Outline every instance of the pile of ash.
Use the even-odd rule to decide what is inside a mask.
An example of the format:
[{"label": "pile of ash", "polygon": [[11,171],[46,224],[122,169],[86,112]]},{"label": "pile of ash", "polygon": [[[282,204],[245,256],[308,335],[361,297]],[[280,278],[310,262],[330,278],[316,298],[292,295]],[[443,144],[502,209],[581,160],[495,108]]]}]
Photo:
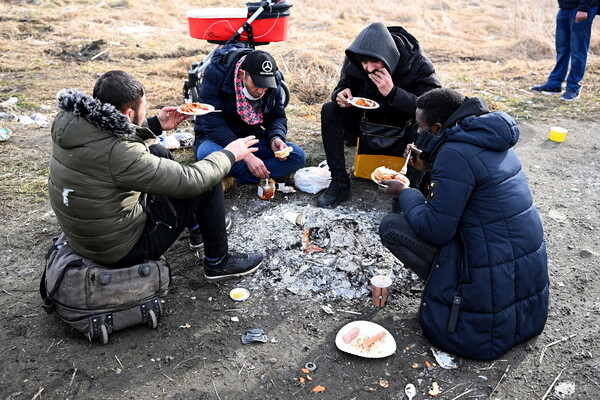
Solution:
[{"label": "pile of ash", "polygon": [[[249,199],[242,210],[239,206],[233,206],[231,212],[234,219],[234,227],[229,237],[230,247],[242,252],[261,251],[265,256],[265,261],[256,273],[241,280],[236,284],[252,289],[264,289],[268,288],[283,289],[295,294],[325,301],[343,298],[348,299],[366,297],[370,294],[369,279],[375,275],[389,275],[394,281],[396,286],[408,286],[416,277],[382,245],[378,232],[379,223],[387,211],[381,210],[362,210],[349,206],[332,209],[323,209],[293,201],[282,204],[254,199]],[[284,218],[285,213],[302,213],[305,217],[304,224],[300,226]]]}]

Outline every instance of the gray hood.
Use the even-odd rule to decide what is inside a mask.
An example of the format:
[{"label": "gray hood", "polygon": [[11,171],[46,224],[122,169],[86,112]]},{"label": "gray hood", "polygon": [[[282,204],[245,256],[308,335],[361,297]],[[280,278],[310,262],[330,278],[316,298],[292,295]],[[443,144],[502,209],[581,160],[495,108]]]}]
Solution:
[{"label": "gray hood", "polygon": [[361,65],[356,59],[356,55],[370,56],[383,61],[390,73],[396,70],[400,57],[400,53],[394,39],[386,26],[379,21],[370,25],[363,30],[359,34],[352,44],[346,50],[346,55],[351,62]]}]

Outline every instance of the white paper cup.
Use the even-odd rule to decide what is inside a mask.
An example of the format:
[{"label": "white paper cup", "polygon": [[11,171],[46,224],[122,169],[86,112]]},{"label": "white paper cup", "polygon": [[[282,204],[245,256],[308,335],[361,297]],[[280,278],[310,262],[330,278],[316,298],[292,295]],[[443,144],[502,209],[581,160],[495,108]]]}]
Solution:
[{"label": "white paper cup", "polygon": [[370,279],[371,285],[373,304],[378,307],[384,307],[386,303],[389,296],[389,288],[392,283],[391,277],[382,275],[376,275]]},{"label": "white paper cup", "polygon": [[304,214],[291,212],[285,212],[284,214],[284,218],[288,221],[297,225],[300,226],[304,225],[305,221],[305,217]]}]

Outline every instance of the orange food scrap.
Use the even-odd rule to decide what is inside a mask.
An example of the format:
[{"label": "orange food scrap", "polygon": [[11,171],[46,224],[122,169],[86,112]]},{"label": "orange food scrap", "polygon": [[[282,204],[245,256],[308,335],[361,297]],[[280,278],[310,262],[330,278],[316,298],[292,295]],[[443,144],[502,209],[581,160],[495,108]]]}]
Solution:
[{"label": "orange food scrap", "polygon": [[429,361],[425,361],[425,365],[429,368],[431,367],[431,363]]},{"label": "orange food scrap", "polygon": [[300,377],[299,380],[300,383],[305,383],[306,379],[304,377]]},{"label": "orange food scrap", "polygon": [[316,393],[324,392],[327,389],[324,386],[318,385],[316,386],[311,390]]},{"label": "orange food scrap", "polygon": [[428,391],[428,394],[433,397],[435,397],[440,393],[439,386],[437,382],[433,382],[432,385],[432,389]]},{"label": "orange food scrap", "polygon": [[310,373],[310,371],[308,369],[304,368],[300,369],[302,370],[302,372],[306,374]]}]

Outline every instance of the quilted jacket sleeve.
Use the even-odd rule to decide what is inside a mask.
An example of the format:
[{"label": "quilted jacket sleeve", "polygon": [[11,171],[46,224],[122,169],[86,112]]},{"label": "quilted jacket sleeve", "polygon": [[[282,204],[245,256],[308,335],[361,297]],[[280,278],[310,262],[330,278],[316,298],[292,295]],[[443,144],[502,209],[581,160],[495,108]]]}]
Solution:
[{"label": "quilted jacket sleeve", "polygon": [[430,196],[426,200],[417,189],[407,189],[402,192],[399,199],[401,205],[411,226],[421,238],[439,246],[448,242],[455,235],[457,227],[471,193],[475,184],[475,180],[471,168],[466,160],[457,152],[453,149],[441,150],[432,169]]},{"label": "quilted jacket sleeve", "polygon": [[229,171],[233,163],[226,151],[215,152],[204,159],[189,165],[183,165],[173,160],[157,157],[149,153],[144,143],[127,141],[119,141],[112,147],[109,160],[111,176],[117,187],[129,190],[139,191],[144,193],[168,196],[175,198],[187,198],[195,196],[207,191],[219,182]]}]

